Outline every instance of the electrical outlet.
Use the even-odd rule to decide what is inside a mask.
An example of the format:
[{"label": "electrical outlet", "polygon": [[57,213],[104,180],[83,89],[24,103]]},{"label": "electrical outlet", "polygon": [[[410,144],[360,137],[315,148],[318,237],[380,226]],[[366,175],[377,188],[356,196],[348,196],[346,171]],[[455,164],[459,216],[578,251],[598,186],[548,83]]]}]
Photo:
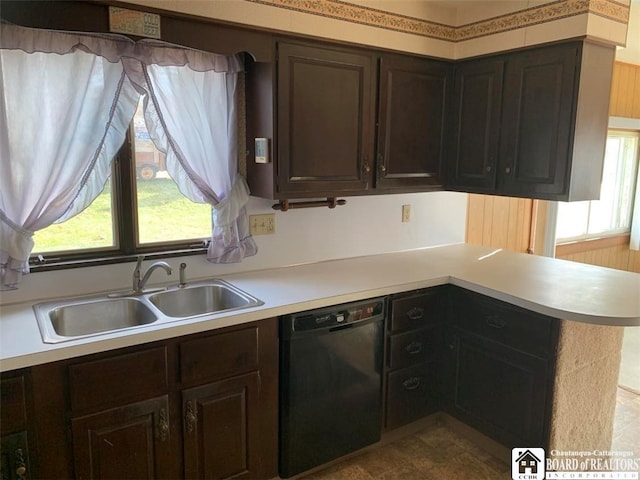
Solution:
[{"label": "electrical outlet", "polygon": [[251,235],[256,235],[275,234],[275,214],[273,213],[267,214],[249,215],[250,231]]},{"label": "electrical outlet", "polygon": [[411,211],[411,205],[402,205],[402,222],[405,223],[410,221]]}]

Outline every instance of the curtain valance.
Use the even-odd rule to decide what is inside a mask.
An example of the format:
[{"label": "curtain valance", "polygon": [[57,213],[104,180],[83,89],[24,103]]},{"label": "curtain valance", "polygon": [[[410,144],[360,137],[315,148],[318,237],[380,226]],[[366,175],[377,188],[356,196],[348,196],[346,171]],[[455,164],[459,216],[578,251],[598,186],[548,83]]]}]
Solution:
[{"label": "curtain valance", "polygon": [[136,42],[125,36],[114,34],[80,33],[29,28],[4,22],[0,24],[0,48],[9,50],[14,49],[29,53],[52,53],[63,55],[79,50],[103,57],[111,63],[121,62],[125,59],[133,59],[148,65],[173,66],[187,66],[194,71],[239,72],[243,70],[243,62],[239,56],[224,56],[192,49],[152,39],[144,39]]}]

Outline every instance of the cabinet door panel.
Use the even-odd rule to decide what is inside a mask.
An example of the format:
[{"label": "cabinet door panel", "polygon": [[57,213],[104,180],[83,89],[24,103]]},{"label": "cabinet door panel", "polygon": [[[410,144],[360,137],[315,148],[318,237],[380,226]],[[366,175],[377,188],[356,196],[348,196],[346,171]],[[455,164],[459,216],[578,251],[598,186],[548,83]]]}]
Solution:
[{"label": "cabinet door panel", "polygon": [[25,480],[29,478],[35,478],[30,466],[30,448],[28,440],[28,435],[26,431],[22,431],[10,435],[4,436],[0,440],[0,478],[3,480]]},{"label": "cabinet door panel", "polygon": [[542,194],[563,194],[567,188],[566,182],[571,155],[572,117],[576,94],[574,86],[578,48],[575,44],[569,46],[553,47],[515,54],[509,59],[505,79],[503,121],[503,130],[500,153],[503,184],[502,193],[515,195]]},{"label": "cabinet door panel", "polygon": [[248,374],[193,388],[183,392],[184,453],[185,457],[185,474],[187,478],[232,478],[248,477],[257,478],[261,476],[259,471],[257,417],[259,376],[256,371]]},{"label": "cabinet door panel", "polygon": [[441,186],[443,182],[445,115],[445,100],[447,95],[449,67],[444,63],[406,57],[384,56],[380,62],[380,103],[376,187],[416,187]]},{"label": "cabinet door panel", "polygon": [[501,111],[504,62],[500,60],[482,60],[463,63],[456,68],[453,98],[451,146],[449,156],[449,186],[453,188],[470,189],[476,191],[489,191],[495,188]]},{"label": "cabinet door panel", "polygon": [[365,54],[301,45],[281,43],[279,47],[278,80],[278,167],[279,191],[281,197],[321,195],[353,190],[360,191],[367,188],[371,177],[370,168],[371,144],[373,112],[372,104],[373,76],[373,57]]},{"label": "cabinet door panel", "polygon": [[518,444],[542,446],[545,440],[545,420],[548,362],[464,333],[455,334],[453,355],[455,368],[454,377],[449,379],[449,395],[453,402],[453,413],[485,433],[508,446],[514,447]]},{"label": "cabinet door panel", "polygon": [[167,478],[170,470],[169,466],[171,462],[175,462],[175,453],[170,447],[168,396],[164,396],[89,415],[72,419],[73,444],[76,477],[87,479],[145,479]]}]

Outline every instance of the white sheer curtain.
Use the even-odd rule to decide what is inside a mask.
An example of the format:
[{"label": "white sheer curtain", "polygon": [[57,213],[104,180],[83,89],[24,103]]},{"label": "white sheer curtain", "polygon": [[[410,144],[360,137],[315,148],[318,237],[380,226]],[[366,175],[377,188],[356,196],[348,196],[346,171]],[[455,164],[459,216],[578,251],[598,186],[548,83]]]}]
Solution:
[{"label": "white sheer curtain", "polygon": [[126,131],[134,113],[139,95],[125,73],[118,53],[131,41],[107,40],[98,36],[86,36],[24,28],[3,23],[0,29],[0,290],[16,288],[22,274],[29,272],[28,259],[33,247],[33,232],[79,213],[101,192],[109,176],[112,159],[124,140]]},{"label": "white sheer curtain", "polygon": [[111,162],[123,142],[141,94],[146,93],[145,117],[154,141],[166,154],[169,172],[184,195],[196,202],[212,204],[213,231],[208,254],[209,261],[219,263],[236,262],[257,252],[257,248],[250,234],[245,206],[249,193],[246,183],[237,173],[237,125],[236,98],[237,76],[243,67],[239,57],[226,57],[149,40],[136,43],[126,37],[102,34],[80,34],[33,29],[2,23],[0,35],[0,289],[16,288],[22,274],[29,272],[28,260],[33,247],[32,235],[35,231],[72,217],[88,206],[102,190],[110,174]]},{"label": "white sheer curtain", "polygon": [[[245,181],[238,173],[236,88],[242,64],[239,58],[190,51],[183,65],[161,65],[146,57],[142,59],[141,72],[131,74],[149,94],[145,101],[145,120],[151,136],[158,149],[166,154],[167,170],[185,196],[193,201],[212,205],[213,230],[207,257],[213,263],[237,262],[257,252],[257,247],[249,232],[249,224],[245,206],[249,198],[249,190]],[[165,53],[159,58],[177,57],[170,47],[164,47]],[[151,50],[157,52],[157,47]]]}]

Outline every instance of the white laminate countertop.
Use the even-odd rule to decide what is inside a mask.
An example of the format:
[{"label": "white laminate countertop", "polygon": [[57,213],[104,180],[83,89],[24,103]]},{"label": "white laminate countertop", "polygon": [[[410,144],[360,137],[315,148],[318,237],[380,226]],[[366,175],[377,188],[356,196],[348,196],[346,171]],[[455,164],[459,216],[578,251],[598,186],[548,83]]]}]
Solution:
[{"label": "white laminate countertop", "polygon": [[31,303],[2,306],[0,322],[0,372],[39,364],[248,322],[331,305],[449,283],[543,314],[568,320],[610,326],[640,326],[640,274],[465,244],[457,244],[396,253],[368,256],[228,275],[220,277],[263,301],[264,305],[253,308],[149,326],[55,344],[44,344]]}]

